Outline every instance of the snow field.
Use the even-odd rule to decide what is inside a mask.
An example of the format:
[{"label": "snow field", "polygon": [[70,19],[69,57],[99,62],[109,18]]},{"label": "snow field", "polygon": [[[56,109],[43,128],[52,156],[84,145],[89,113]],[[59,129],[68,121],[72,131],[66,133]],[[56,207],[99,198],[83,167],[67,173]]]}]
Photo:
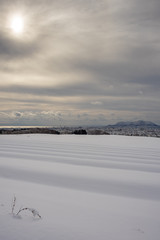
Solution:
[{"label": "snow field", "polygon": [[[160,146],[159,139],[153,138],[114,136],[92,136],[58,135],[40,135],[7,135],[0,136],[0,239],[5,240],[36,239],[75,240],[107,240],[135,240],[139,239],[150,240],[159,240],[160,232]],[[35,218],[28,212],[21,212],[21,219],[13,218],[11,214],[11,204],[14,193],[17,198],[15,212],[18,212],[20,207],[29,207],[37,209],[42,217],[42,219]]]}]

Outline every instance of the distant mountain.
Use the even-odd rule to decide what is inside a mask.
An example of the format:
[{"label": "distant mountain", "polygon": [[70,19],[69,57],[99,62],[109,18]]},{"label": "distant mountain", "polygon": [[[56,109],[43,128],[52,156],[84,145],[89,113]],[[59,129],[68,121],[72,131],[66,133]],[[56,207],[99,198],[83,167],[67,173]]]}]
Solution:
[{"label": "distant mountain", "polygon": [[123,122],[119,122],[114,125],[110,125],[108,126],[117,127],[158,127],[160,126],[152,122],[148,121],[138,120],[140,121],[135,121],[133,122],[129,121]]}]

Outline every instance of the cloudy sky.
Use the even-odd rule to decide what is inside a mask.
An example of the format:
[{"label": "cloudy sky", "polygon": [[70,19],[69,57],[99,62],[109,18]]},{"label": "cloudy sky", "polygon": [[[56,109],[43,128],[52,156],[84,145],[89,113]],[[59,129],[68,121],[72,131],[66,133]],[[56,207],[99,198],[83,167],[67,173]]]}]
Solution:
[{"label": "cloudy sky", "polygon": [[58,125],[104,125],[129,120],[147,120],[160,124],[160,0],[57,0],[0,0],[0,125],[47,125],[51,126]]}]

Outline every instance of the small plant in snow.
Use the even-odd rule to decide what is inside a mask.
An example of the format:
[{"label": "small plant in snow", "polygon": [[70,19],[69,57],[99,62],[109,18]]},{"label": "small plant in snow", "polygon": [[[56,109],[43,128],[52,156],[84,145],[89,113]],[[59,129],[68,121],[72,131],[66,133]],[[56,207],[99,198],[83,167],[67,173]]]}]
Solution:
[{"label": "small plant in snow", "polygon": [[36,209],[32,208],[24,207],[26,208],[20,208],[18,212],[16,213],[14,213],[14,209],[16,204],[16,197],[14,196],[12,204],[12,215],[15,217],[19,217],[20,215],[19,216],[20,212],[21,212],[26,210],[32,212],[32,213],[34,217],[38,216],[40,219],[41,217],[39,213]]},{"label": "small plant in snow", "polygon": [[12,214],[14,214],[14,210],[16,203],[16,197],[14,196],[12,203]]},{"label": "small plant in snow", "polygon": [[34,217],[38,216],[40,219],[41,217],[39,213],[36,209],[25,207],[27,208],[22,208],[18,211],[16,215],[18,216],[20,212],[25,211],[23,210],[27,210],[31,212],[32,212],[32,213]]}]

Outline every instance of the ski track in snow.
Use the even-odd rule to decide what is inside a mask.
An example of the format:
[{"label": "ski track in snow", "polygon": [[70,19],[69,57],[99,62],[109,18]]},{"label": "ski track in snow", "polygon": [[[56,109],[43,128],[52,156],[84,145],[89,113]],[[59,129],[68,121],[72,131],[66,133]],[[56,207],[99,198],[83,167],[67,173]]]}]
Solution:
[{"label": "ski track in snow", "polygon": [[[64,135],[48,135],[34,134],[32,135],[6,135],[0,136],[0,211],[0,233],[0,239],[7,240],[19,239],[27,240],[31,239],[82,240],[136,240],[140,239],[145,240],[159,240],[160,231],[160,142],[158,138],[131,137],[119,136],[86,136]],[[34,203],[38,208],[42,209],[42,215],[46,215],[47,219],[40,222],[36,222],[32,220],[34,227],[28,225],[32,217],[23,219],[25,223],[24,225],[21,220],[10,219],[10,216],[5,214],[7,197],[17,194],[26,202]],[[20,226],[23,230],[18,230]]]}]

